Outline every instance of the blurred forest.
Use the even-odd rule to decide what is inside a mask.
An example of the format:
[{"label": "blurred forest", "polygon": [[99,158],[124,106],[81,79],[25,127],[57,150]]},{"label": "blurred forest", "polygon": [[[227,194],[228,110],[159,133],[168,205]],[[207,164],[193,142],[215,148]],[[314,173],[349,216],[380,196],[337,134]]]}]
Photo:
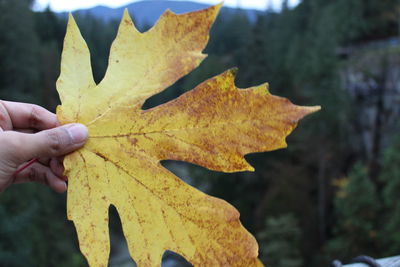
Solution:
[{"label": "blurred forest", "polygon": [[[228,174],[214,172],[189,164],[177,162],[162,163],[201,190],[228,201],[240,211],[243,224],[256,236],[260,245],[260,257],[266,265],[275,267],[326,266],[335,258],[345,262],[361,253],[380,258],[400,254],[400,138],[398,117],[400,113],[400,6],[399,0],[303,0],[294,8],[289,8],[285,0],[279,13],[270,8],[259,16],[255,23],[251,23],[240,11],[232,15],[218,18],[212,30],[210,42],[205,52],[210,55],[200,67],[165,91],[146,101],[146,109],[174,98],[201,82],[234,66],[240,67],[236,83],[241,87],[248,87],[268,81],[273,94],[287,97],[298,105],[322,105],[321,111],[306,118],[288,139],[289,148],[273,152],[253,154],[246,156],[257,172]],[[59,74],[60,57],[67,20],[48,9],[42,12],[32,12],[32,0],[0,0],[0,99],[36,103],[53,111],[59,102],[54,84]],[[85,266],[86,262],[79,252],[75,231],[65,214],[65,195],[59,195],[42,186],[29,184],[13,186],[0,195],[0,266]],[[100,81],[105,72],[110,45],[116,34],[118,21],[104,22],[89,16],[76,18],[91,51],[95,81]],[[119,232],[118,221],[114,211],[111,225],[116,236]]]}]

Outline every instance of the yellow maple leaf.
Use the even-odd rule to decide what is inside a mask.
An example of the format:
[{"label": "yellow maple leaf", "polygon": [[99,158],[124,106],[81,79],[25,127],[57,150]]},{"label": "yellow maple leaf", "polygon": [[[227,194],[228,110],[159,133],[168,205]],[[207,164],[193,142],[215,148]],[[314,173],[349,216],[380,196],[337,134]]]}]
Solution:
[{"label": "yellow maple leaf", "polygon": [[68,218],[73,221],[77,230],[81,250],[91,266],[107,266],[110,248],[108,225],[108,211],[110,205],[114,205],[119,213],[131,256],[139,266],[158,266],[165,251],[170,250],[180,254],[196,266],[257,266],[262,265],[258,258],[258,246],[255,239],[240,223],[238,211],[223,200],[208,196],[185,183],[161,165],[159,161],[168,159],[186,161],[200,165],[212,170],[231,172],[254,170],[243,157],[247,153],[271,150],[286,147],[285,138],[294,128],[298,120],[319,108],[295,106],[286,99],[270,95],[266,84],[248,89],[237,89],[234,84],[234,69],[206,81],[174,100],[149,110],[141,110],[144,100],[163,90],[198,66],[205,56],[202,52],[208,40],[208,33],[221,5],[217,5],[204,10],[179,15],[166,11],[153,28],[144,33],[137,32],[126,10],[121,22],[117,36],[111,48],[108,68],[103,80],[96,86],[92,76],[89,51],[72,16],[69,18],[62,56],[61,73],[56,85],[63,105],[57,108],[58,119],[63,123],[80,122],[88,127],[90,136],[86,145],[81,149],[67,156],[64,162],[69,181],[67,207]]}]

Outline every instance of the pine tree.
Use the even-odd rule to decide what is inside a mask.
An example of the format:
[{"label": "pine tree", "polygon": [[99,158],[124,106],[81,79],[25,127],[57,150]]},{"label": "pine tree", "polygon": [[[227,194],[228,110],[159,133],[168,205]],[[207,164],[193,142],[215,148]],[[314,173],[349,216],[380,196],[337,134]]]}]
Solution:
[{"label": "pine tree", "polygon": [[264,264],[268,266],[281,267],[298,267],[302,266],[302,260],[299,248],[300,248],[300,239],[301,233],[296,218],[291,214],[285,214],[274,217],[269,217],[266,221],[265,226],[265,230],[259,233],[258,238],[260,245],[260,257]]},{"label": "pine tree", "polygon": [[382,171],[379,179],[385,184],[383,191],[384,213],[380,218],[382,228],[382,232],[380,233],[380,237],[384,250],[387,255],[397,255],[400,250],[400,199],[399,195],[400,189],[400,136],[398,136],[390,147],[385,150]]},{"label": "pine tree", "polygon": [[4,0],[0,2],[0,59],[0,98],[3,99],[36,102],[40,99],[38,89],[39,66],[38,61],[38,39],[35,33],[33,12],[30,9],[31,1],[25,0],[16,1],[10,0]]},{"label": "pine tree", "polygon": [[334,209],[336,213],[337,226],[335,235],[336,237],[329,241],[326,248],[327,254],[331,259],[336,258],[344,260],[348,260],[356,256],[363,254],[374,256],[378,255],[377,246],[378,242],[377,238],[379,222],[380,221],[376,219],[380,216],[379,212],[381,207],[374,183],[369,178],[366,168],[360,162],[354,166],[349,175],[346,182],[342,183],[342,187],[338,192],[334,201]]}]

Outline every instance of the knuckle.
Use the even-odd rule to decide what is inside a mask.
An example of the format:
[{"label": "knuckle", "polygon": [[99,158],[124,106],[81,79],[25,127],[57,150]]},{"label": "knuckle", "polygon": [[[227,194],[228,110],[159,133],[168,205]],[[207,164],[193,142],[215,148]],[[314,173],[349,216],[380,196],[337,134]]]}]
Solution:
[{"label": "knuckle", "polygon": [[47,131],[46,137],[47,139],[49,152],[53,155],[55,154],[59,154],[63,149],[64,147],[64,143],[62,135],[60,132],[61,131]]},{"label": "knuckle", "polygon": [[30,129],[31,128],[36,129],[41,125],[42,121],[40,114],[41,112],[41,107],[40,107],[36,105],[31,105],[31,109],[28,121]]},{"label": "knuckle", "polygon": [[7,111],[2,101],[0,99],[0,128],[1,126],[3,130],[11,129],[12,125],[10,123],[10,119]]}]

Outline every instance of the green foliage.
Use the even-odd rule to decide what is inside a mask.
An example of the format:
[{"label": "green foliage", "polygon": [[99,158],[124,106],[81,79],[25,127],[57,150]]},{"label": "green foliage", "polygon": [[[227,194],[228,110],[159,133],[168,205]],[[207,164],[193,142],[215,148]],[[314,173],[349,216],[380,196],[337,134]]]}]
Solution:
[{"label": "green foliage", "polygon": [[383,159],[382,170],[379,179],[383,186],[382,190],[378,191],[376,184],[373,183],[368,175],[366,167],[359,163],[354,166],[346,182],[338,191],[334,200],[334,208],[337,222],[333,238],[325,245],[325,257],[331,259],[336,258],[349,260],[356,255],[362,254],[366,254],[374,256],[383,257],[396,255],[400,249],[400,235],[398,232],[400,225],[400,202],[398,196],[400,189],[400,138],[397,136],[389,147],[385,150]]},{"label": "green foliage", "polygon": [[[0,209],[0,241],[1,239],[0,248],[0,261],[3,266],[26,266],[28,263],[29,256],[32,252],[32,242],[31,237],[28,233],[31,228],[30,221],[35,214],[38,208],[37,203],[33,202],[30,206],[23,209],[18,209],[10,202],[16,200],[11,197],[7,200],[7,195],[2,195],[2,199]],[[14,207],[14,211],[10,211],[10,207]]]},{"label": "green foliage", "polygon": [[247,17],[243,14],[238,12],[232,15],[224,14],[224,10],[222,10],[220,16],[216,19],[215,25],[212,29],[211,34],[210,41],[206,49],[206,53],[215,54],[221,56],[229,56],[231,57],[237,55],[238,51],[242,48],[247,45],[252,36],[251,30],[252,26]]},{"label": "green foliage", "polygon": [[366,38],[370,39],[374,39],[383,38],[387,36],[392,36],[398,34],[398,20],[399,2],[395,0],[377,1],[371,0],[364,0],[363,4],[360,8],[366,25],[363,33]]},{"label": "green foliage", "polygon": [[80,254],[76,245],[75,234],[73,227],[66,221],[65,208],[65,197],[52,192],[42,186],[30,184],[32,185],[26,185],[14,186],[1,194],[0,203],[0,262],[2,266],[16,267],[23,266],[78,266],[83,264],[84,260]]},{"label": "green foliage", "polygon": [[34,18],[29,6],[31,1],[24,0],[18,1],[8,0],[4,0],[0,2],[0,59],[0,98],[6,98],[12,100],[38,101],[37,94],[38,90],[34,90],[38,85],[38,39],[35,33],[34,26]]},{"label": "green foliage", "polygon": [[302,260],[299,248],[300,248],[300,240],[301,232],[296,219],[292,214],[285,214],[275,217],[268,217],[265,224],[265,230],[259,233],[258,237],[260,248],[261,259],[267,266],[282,267],[297,267],[302,266]]},{"label": "green foliage", "polygon": [[333,255],[337,258],[344,259],[350,259],[356,255],[365,254],[374,256],[376,252],[377,242],[376,238],[378,229],[377,219],[379,215],[379,200],[375,186],[368,176],[367,170],[362,164],[358,163],[352,169],[348,177],[348,183],[338,192],[334,201],[334,206],[337,218],[337,223],[335,237],[327,244],[328,255]]},{"label": "green foliage", "polygon": [[362,238],[369,235],[374,229],[374,225],[373,225],[379,206],[377,206],[378,200],[374,183],[369,180],[367,170],[362,164],[359,163],[354,166],[349,175],[349,181],[341,193],[335,200],[334,204],[336,208],[338,220],[346,232],[353,232],[354,236],[358,236]]},{"label": "green foliage", "polygon": [[400,136],[397,136],[393,142],[392,146],[387,149],[384,154],[383,169],[379,179],[384,183],[383,196],[382,194],[384,206],[382,219],[385,223],[381,225],[383,229],[380,235],[383,247],[385,248],[387,254],[390,255],[398,254],[400,250],[400,235],[399,231],[400,227],[400,202],[399,198],[400,186]]}]

